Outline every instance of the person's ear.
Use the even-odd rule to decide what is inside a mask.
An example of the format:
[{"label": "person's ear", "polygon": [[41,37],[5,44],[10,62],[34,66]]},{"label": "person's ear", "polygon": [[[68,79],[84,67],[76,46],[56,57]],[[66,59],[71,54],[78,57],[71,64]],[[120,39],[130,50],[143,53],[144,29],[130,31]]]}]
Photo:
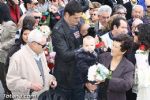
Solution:
[{"label": "person's ear", "polygon": [[113,30],[116,30],[117,28],[117,26],[115,24],[113,27]]}]

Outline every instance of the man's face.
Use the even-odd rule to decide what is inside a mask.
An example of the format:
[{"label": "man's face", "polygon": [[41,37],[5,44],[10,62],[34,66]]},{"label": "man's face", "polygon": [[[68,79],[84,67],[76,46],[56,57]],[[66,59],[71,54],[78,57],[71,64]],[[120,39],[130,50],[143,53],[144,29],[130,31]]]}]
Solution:
[{"label": "man's face", "polygon": [[39,13],[37,12],[33,12],[32,15],[35,19],[36,21],[35,26],[39,26],[38,25],[42,17],[42,15],[39,11]]},{"label": "man's face", "polygon": [[69,13],[66,13],[66,17],[67,15],[66,19],[70,27],[71,26],[76,26],[79,22],[82,15],[82,12],[78,13],[73,14],[75,15],[69,15]]},{"label": "man's face", "polygon": [[123,9],[118,10],[115,14],[117,14],[117,15],[122,17],[125,18],[126,18],[126,14],[127,14],[125,10]]},{"label": "man's face", "polygon": [[142,18],[144,13],[142,9],[139,7],[140,8],[136,7],[132,12],[132,17],[135,18],[140,18],[141,19]]},{"label": "man's face", "polygon": [[150,16],[150,5],[148,6],[147,7],[147,15]]},{"label": "man's face", "polygon": [[116,27],[115,26],[115,30],[117,34],[115,35],[122,34],[127,34],[128,32],[127,26],[127,22],[123,20],[120,20],[120,26]]},{"label": "man's face", "polygon": [[104,26],[107,26],[107,22],[108,22],[110,18],[110,14],[106,12],[103,12],[100,16],[99,14],[99,19],[100,23]]},{"label": "man's face", "polygon": [[34,44],[34,51],[38,54],[42,53],[44,49],[46,46],[46,38],[42,38],[42,42],[33,42]]},{"label": "man's face", "polygon": [[94,23],[95,22],[99,20],[98,13],[99,12],[95,11],[91,14],[91,19]]}]

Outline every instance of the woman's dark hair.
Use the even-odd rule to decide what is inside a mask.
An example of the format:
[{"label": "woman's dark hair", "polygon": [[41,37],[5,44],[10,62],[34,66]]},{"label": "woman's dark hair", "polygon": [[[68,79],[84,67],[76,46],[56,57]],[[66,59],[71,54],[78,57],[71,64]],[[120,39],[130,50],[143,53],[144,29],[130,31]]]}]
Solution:
[{"label": "woman's dark hair", "polygon": [[113,38],[113,40],[121,43],[121,51],[123,52],[127,51],[131,49],[133,45],[133,38],[127,34],[121,34],[117,35],[117,36]]},{"label": "woman's dark hair", "polygon": [[146,49],[150,48],[150,24],[142,24],[138,26],[138,32],[139,30],[138,39],[140,43],[141,44],[142,44],[146,46]]},{"label": "woman's dark hair", "polygon": [[29,31],[33,30],[34,26],[36,22],[35,18],[32,16],[25,16],[25,18],[23,20],[23,25],[21,30],[21,34],[19,39],[21,44],[27,44],[23,41],[22,36],[24,31],[27,30],[31,30]]},{"label": "woman's dark hair", "polygon": [[8,7],[7,4],[3,3],[0,3],[0,24],[2,24],[4,22],[10,21],[11,19],[10,12]]},{"label": "woman's dark hair", "polygon": [[71,1],[65,6],[64,13],[65,15],[66,12],[69,13],[70,16],[76,14],[74,13],[79,13],[83,11],[81,6],[77,1],[73,0]]}]

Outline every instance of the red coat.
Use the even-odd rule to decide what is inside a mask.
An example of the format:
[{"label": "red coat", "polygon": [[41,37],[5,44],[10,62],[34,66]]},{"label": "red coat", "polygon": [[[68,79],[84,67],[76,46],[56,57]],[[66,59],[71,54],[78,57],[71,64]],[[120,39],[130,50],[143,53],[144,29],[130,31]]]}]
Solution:
[{"label": "red coat", "polygon": [[13,6],[9,4],[8,5],[10,10],[10,14],[13,22],[15,22],[17,24],[20,18],[20,10],[18,5]]}]

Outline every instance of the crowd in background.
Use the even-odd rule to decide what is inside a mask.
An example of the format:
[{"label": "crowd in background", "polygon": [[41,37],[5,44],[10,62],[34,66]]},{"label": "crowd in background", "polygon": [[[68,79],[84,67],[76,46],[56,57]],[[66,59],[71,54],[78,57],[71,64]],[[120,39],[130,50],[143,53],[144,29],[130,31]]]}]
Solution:
[{"label": "crowd in background", "polygon": [[[150,97],[150,26],[150,0],[0,0],[0,69],[0,77],[4,90],[4,99],[7,100],[35,99],[44,100],[50,95],[52,100],[148,100]],[[98,63],[103,64],[108,70],[112,72],[111,77],[101,81],[90,82],[87,77],[88,70],[91,66]],[[25,96],[30,95],[30,98]]]}]

